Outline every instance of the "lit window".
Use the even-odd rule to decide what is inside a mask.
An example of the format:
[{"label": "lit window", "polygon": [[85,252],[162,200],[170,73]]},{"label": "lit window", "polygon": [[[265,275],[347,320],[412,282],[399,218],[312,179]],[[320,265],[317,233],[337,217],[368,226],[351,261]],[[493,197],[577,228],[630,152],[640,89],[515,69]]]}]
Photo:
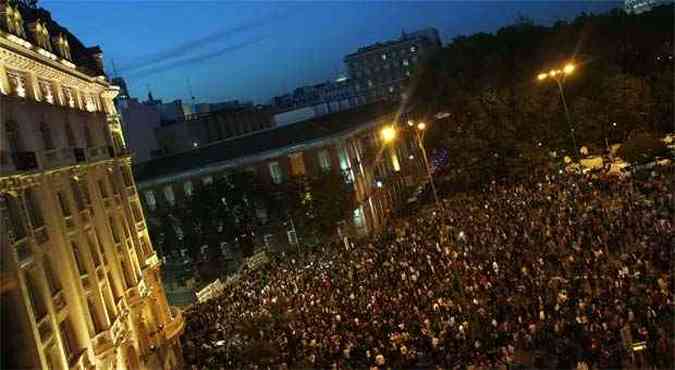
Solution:
[{"label": "lit window", "polygon": [[11,71],[7,71],[7,76],[10,87],[10,94],[23,98],[26,97],[26,91],[27,93],[25,82],[25,75],[20,72]]},{"label": "lit window", "polygon": [[44,100],[50,104],[54,104],[55,100],[54,94],[53,93],[52,84],[48,81],[43,80],[39,80],[38,83],[40,91]]},{"label": "lit window", "polygon": [[291,173],[295,176],[300,176],[305,174],[306,172],[303,156],[302,152],[298,153],[294,153],[289,156],[291,167]]},{"label": "lit window", "polygon": [[276,162],[271,162],[268,164],[270,173],[273,183],[278,184],[280,184],[283,180],[282,172],[279,163],[275,161]]},{"label": "lit window", "polygon": [[329,153],[327,150],[320,150],[318,154],[319,163],[320,167],[323,171],[330,171],[331,167],[331,163]]},{"label": "lit window", "polygon": [[8,30],[16,35],[24,38],[26,37],[23,22],[22,16],[17,5],[13,7],[7,3],[6,8],[6,21]]},{"label": "lit window", "polygon": [[416,45],[415,47],[414,45],[410,47],[410,49],[411,53],[415,53],[417,50]]},{"label": "lit window", "polygon": [[394,91],[394,87],[392,86],[390,86],[388,90],[389,90],[390,93],[393,93]]},{"label": "lit window", "polygon": [[64,103],[70,107],[73,108],[75,107],[75,101],[73,91],[70,87],[62,87],[64,99]]},{"label": "lit window", "polygon": [[146,203],[148,207],[153,212],[156,208],[156,201],[153,190],[149,190],[144,193]]},{"label": "lit window", "polygon": [[202,181],[204,185],[209,185],[213,183],[213,177],[211,176],[207,176],[203,178]]},{"label": "lit window", "polygon": [[48,30],[46,26],[43,22],[38,21],[35,23],[34,30],[35,38],[39,46],[47,50],[51,51],[52,49]]},{"label": "lit window", "polygon": [[167,201],[171,206],[175,205],[175,198],[172,186],[170,185],[165,187],[164,188],[163,190],[165,198]]},{"label": "lit window", "polygon": [[386,60],[387,59],[387,55],[386,54],[382,54],[381,56],[382,60]]},{"label": "lit window", "polygon": [[57,41],[60,54],[63,58],[70,60],[71,58],[70,47],[67,38],[62,34],[60,34],[58,39]]},{"label": "lit window", "polygon": [[404,59],[402,63],[404,66],[408,66],[409,65],[409,61],[406,59]]},{"label": "lit window", "polygon": [[370,89],[373,85],[373,82],[370,80],[368,80],[368,86]]},{"label": "lit window", "polygon": [[188,181],[185,182],[183,186],[184,186],[184,191],[186,195],[191,196],[193,192],[193,186],[192,182],[188,180]]}]

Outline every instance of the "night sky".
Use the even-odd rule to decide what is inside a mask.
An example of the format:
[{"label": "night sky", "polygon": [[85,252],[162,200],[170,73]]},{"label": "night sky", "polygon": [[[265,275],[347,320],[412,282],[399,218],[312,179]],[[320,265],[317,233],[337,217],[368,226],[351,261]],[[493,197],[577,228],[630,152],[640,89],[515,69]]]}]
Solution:
[{"label": "night sky", "polygon": [[447,2],[237,2],[192,0],[170,1],[144,0],[88,1],[41,0],[41,6],[51,11],[55,20],[69,29],[87,45],[98,44],[103,48],[108,74],[114,75],[112,65],[114,60],[118,74],[126,78],[132,96],[146,97],[149,85],[154,97],[166,100],[189,99],[188,78],[197,102],[214,102],[232,99],[247,100],[263,103],[273,96],[289,91],[298,86],[326,81],[346,71],[342,61],[344,56],[367,44],[399,37],[402,29],[410,31],[430,26],[438,28],[444,43],[459,35],[493,31],[512,22],[521,14],[540,24],[550,24],[560,19],[569,20],[581,12],[598,13],[621,6],[622,2],[591,1],[585,2],[483,1]]}]

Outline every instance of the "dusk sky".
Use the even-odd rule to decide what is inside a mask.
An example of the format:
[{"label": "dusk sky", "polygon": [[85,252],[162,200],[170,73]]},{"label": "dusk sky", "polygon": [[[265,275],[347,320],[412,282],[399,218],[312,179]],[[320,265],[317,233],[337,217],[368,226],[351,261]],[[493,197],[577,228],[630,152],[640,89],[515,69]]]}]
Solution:
[{"label": "dusk sky", "polygon": [[188,77],[197,102],[215,102],[232,99],[247,100],[263,103],[272,97],[302,85],[325,81],[345,72],[343,57],[362,46],[399,37],[402,29],[409,31],[427,27],[437,27],[444,43],[459,35],[493,31],[512,22],[520,15],[526,16],[541,24],[549,24],[560,19],[571,19],[582,11],[598,13],[620,6],[623,2],[556,2],[512,1],[426,2],[237,2],[188,0],[176,1],[92,0],[84,1],[44,0],[39,4],[52,12],[53,17],[88,45],[97,44],[103,48],[107,72],[113,76],[112,65],[114,60],[118,74],[126,78],[132,96],[145,98],[149,86],[155,98],[189,100]]}]

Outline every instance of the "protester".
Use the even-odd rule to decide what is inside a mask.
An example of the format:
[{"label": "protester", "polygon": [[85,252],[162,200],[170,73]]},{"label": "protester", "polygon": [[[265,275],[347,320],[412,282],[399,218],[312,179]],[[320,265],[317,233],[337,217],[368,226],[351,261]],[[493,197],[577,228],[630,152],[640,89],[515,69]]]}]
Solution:
[{"label": "protester", "polygon": [[[493,185],[479,193],[457,195],[444,201],[442,209],[426,209],[411,217],[392,220],[389,230],[375,237],[349,243],[334,243],[300,259],[280,258],[256,271],[244,271],[238,282],[227,287],[223,294],[186,312],[187,324],[183,344],[185,360],[194,369],[284,369],[305,368],[338,369],[467,368],[498,368],[519,363],[539,367],[562,368],[625,368],[643,359],[657,368],[673,368],[674,323],[672,254],[675,230],[672,173],[657,173],[645,180],[634,179],[599,181],[583,176],[554,174],[515,186]],[[633,353],[632,343],[646,341],[646,350]]]}]

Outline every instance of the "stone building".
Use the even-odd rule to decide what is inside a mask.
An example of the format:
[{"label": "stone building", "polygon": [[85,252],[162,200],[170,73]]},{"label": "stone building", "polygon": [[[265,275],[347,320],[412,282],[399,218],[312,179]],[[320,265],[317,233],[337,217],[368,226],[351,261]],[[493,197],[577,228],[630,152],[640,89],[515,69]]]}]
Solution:
[{"label": "stone building", "polygon": [[160,262],[151,244],[131,171],[131,159],[125,147],[121,124],[113,102],[120,89],[110,84],[104,74],[101,50],[97,47],[86,47],[65,28],[53,21],[49,12],[23,2],[0,1],[0,246],[1,250],[0,303],[2,326],[0,369],[177,369],[182,363],[179,338],[185,324],[180,313],[167,304],[160,276]]},{"label": "stone building", "polygon": [[354,87],[357,94],[366,94],[369,101],[381,99],[390,99],[399,100],[405,94],[408,82],[414,71],[415,67],[441,47],[441,42],[437,29],[429,28],[411,33],[402,32],[401,37],[397,40],[376,43],[359,49],[354,53],[347,55],[344,60],[351,78],[354,82]]}]

